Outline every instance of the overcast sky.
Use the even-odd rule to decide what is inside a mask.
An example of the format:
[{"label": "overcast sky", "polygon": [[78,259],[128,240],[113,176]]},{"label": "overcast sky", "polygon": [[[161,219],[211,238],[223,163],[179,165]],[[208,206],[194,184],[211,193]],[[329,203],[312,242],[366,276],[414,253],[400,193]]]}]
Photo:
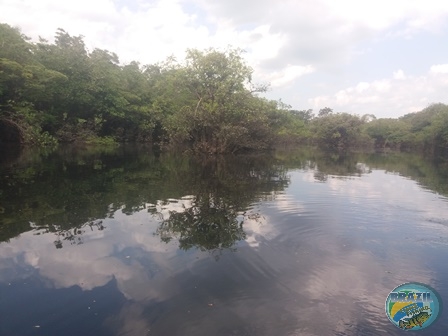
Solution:
[{"label": "overcast sky", "polygon": [[135,60],[147,64],[162,61],[171,54],[181,60],[187,48],[225,47],[230,46],[244,48],[247,62],[255,69],[254,82],[271,83],[271,88],[267,98],[279,99],[297,109],[319,109],[327,106],[339,111],[361,114],[371,113],[379,117],[397,117],[423,108],[434,102],[448,103],[448,1],[442,0],[300,0],[290,1],[276,0],[161,0],[157,1],[137,0],[0,0],[0,22],[20,27],[25,35],[36,39],[39,35],[52,41],[56,28],[63,28],[72,35],[84,35],[89,51],[96,47],[116,52],[123,64]]}]

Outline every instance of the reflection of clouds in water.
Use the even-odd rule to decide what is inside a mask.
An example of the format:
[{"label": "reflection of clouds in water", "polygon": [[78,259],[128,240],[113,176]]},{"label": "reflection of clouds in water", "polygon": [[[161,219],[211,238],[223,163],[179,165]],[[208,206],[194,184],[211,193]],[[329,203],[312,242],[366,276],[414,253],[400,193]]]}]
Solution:
[{"label": "reflection of clouds in water", "polygon": [[111,334],[122,335],[151,335],[151,325],[144,315],[145,306],[141,305],[137,303],[126,303],[122,308],[120,312],[117,316],[110,317],[106,319],[105,323],[111,331]]},{"label": "reflection of clouds in water", "polygon": [[302,202],[296,200],[293,196],[286,193],[286,191],[271,191],[273,192],[263,194],[265,202],[256,206],[252,207],[250,211],[246,211],[244,214],[237,217],[240,222],[244,220],[244,228],[247,237],[246,240],[251,247],[258,247],[260,242],[260,238],[267,239],[271,239],[278,235],[279,233],[278,229],[275,224],[275,220],[273,220],[266,209],[268,208],[272,208],[283,211],[288,212],[292,210],[297,212],[300,215],[305,209]]},{"label": "reflection of clouds in water", "polygon": [[[436,222],[448,217],[447,199],[424,189],[416,182],[410,179],[392,173],[388,173],[382,170],[371,170],[368,174],[364,174],[359,177],[352,177],[344,179],[329,175],[327,180],[322,185],[329,190],[325,193],[322,189],[316,193],[310,189],[309,200],[316,200],[321,202],[323,207],[332,202],[331,198],[341,200],[345,199],[355,206],[361,205],[370,207],[370,215],[374,216],[375,214],[383,219],[395,217],[398,208],[402,216],[408,216],[414,220],[417,212],[422,220],[428,221],[435,218]],[[293,189],[297,189],[299,184],[302,187],[309,182],[315,182],[314,171],[305,171],[295,175],[295,184],[290,186],[290,190],[294,190],[294,195],[299,194]],[[355,212],[357,208],[352,208]],[[362,169],[371,169],[367,167]]]},{"label": "reflection of clouds in water", "polygon": [[296,175],[299,175],[303,181],[308,182],[315,182],[315,171],[313,170],[307,170]]},{"label": "reflection of clouds in water", "polygon": [[[384,314],[384,303],[388,293],[398,284],[409,281],[409,269],[405,266],[399,264],[399,260],[390,259],[386,264],[370,253],[361,249],[344,246],[342,241],[329,230],[325,235],[314,241],[307,248],[307,252],[302,252],[294,260],[285,253],[285,257],[290,259],[284,266],[277,279],[300,300],[296,303],[290,303],[287,308],[298,318],[298,324],[297,334],[306,334],[306,329],[314,330],[312,335],[329,335],[338,332],[348,335],[365,335],[390,334],[384,328],[389,331],[394,329],[389,326]],[[412,280],[431,284],[431,275],[421,267],[421,260],[415,260],[412,272]],[[386,322],[375,325],[371,321],[377,322],[382,320]],[[387,272],[391,268],[393,273]]]},{"label": "reflection of clouds in water", "polygon": [[407,212],[414,217],[416,212],[426,216],[441,218],[448,218],[448,209],[446,200],[434,193],[423,190],[415,181],[393,174],[389,174],[384,171],[378,170],[374,170],[371,174],[362,176],[361,178],[348,180],[328,179],[328,187],[339,196],[346,197],[353,203],[358,203],[362,202],[378,208],[382,215],[390,214],[391,215],[395,214],[398,207],[402,213]]},{"label": "reflection of clouds in water", "polygon": [[168,219],[170,215],[170,211],[181,212],[185,211],[186,208],[190,208],[193,204],[195,197],[196,196],[191,195],[185,196],[180,199],[168,199],[165,201],[159,201],[155,204],[146,203],[146,208],[156,211],[154,215],[158,220]]},{"label": "reflection of clouds in water", "polygon": [[[243,228],[246,234],[245,242],[253,248],[259,247],[260,243],[265,240],[273,238],[278,235],[278,231],[269,215],[260,207],[256,207],[244,215],[237,216],[239,221],[243,221]],[[282,195],[277,195],[276,198],[281,198]]]},{"label": "reflection of clouds in water", "polygon": [[[356,223],[368,222],[377,224],[368,228],[371,232],[388,230],[388,225],[380,219],[389,215],[397,216],[397,209],[409,211],[415,224],[415,212],[433,215],[438,218],[448,215],[446,203],[436,195],[422,191],[416,183],[396,175],[390,175],[375,170],[372,174],[346,179],[329,178],[325,184],[309,183],[315,181],[313,171],[293,172],[292,182],[287,191],[276,200],[274,208],[281,214],[272,214],[272,218],[301,218],[295,222],[303,228],[299,235],[291,235],[285,243],[284,237],[266,236],[267,240],[275,238],[271,245],[277,240],[284,245],[296,245],[296,247],[284,251],[284,262],[275,261],[268,266],[274,268],[283,265],[283,271],[279,272],[278,280],[289,290],[301,297],[302,303],[294,303],[287,308],[298,317],[298,325],[303,326],[296,330],[297,334],[307,334],[308,330],[313,330],[312,335],[337,333],[374,335],[379,333],[390,334],[395,331],[387,320],[382,324],[373,325],[371,321],[384,321],[384,302],[387,295],[396,285],[412,280],[430,284],[434,282],[433,275],[424,265],[424,257],[414,256],[411,271],[405,263],[410,259],[397,251],[397,247],[385,245],[385,241],[379,241],[359,233]],[[374,252],[380,246],[387,251],[387,259],[383,259]],[[309,225],[314,231],[311,237],[304,231]],[[340,206],[348,201],[356,206]],[[316,212],[316,205],[321,206],[321,213]],[[267,226],[272,228],[272,223],[267,222]],[[283,228],[276,227],[279,232]]]},{"label": "reflection of clouds in water", "polygon": [[[289,326],[291,335],[362,334],[389,333],[394,328],[384,317],[384,302],[390,290],[399,284],[410,280],[406,256],[397,257],[396,247],[386,245],[388,260],[383,260],[361,244],[373,242],[375,238],[356,233],[357,226],[348,226],[346,219],[354,214],[339,206],[341,201],[353,203],[363,216],[382,215],[397,208],[398,201],[404,209],[429,213],[434,218],[447,217],[446,204],[435,195],[419,191],[416,183],[375,170],[372,174],[345,180],[329,178],[325,184],[314,183],[314,171],[296,171],[291,173],[291,183],[287,190],[276,195],[275,199],[256,206],[239,217],[247,234],[246,245],[241,244],[239,253],[226,255],[219,263],[203,258],[201,253],[179,255],[177,243],[164,244],[154,233],[160,220],[157,213],[167,220],[170,211],[182,212],[192,204],[192,198],[147,204],[145,209],[128,216],[117,210],[113,219],[104,219],[105,230],[85,230],[82,246],[65,245],[56,251],[53,243],[55,236],[51,234],[36,235],[32,232],[23,233],[19,238],[0,244],[0,281],[7,282],[12,276],[7,272],[18,264],[36,269],[57,288],[77,285],[85,290],[104,285],[115,277],[119,290],[131,301],[124,304],[119,314],[109,318],[106,322],[116,334],[143,334],[161,323],[168,329],[173,320],[188,323],[194,316],[196,325],[190,325],[191,335],[200,330],[216,331],[216,327],[234,323],[237,332],[270,335]],[[430,284],[433,279],[422,266],[422,260],[417,258],[412,263],[412,280]],[[161,321],[151,316],[148,308],[155,304],[167,304],[170,318]],[[203,280],[203,302],[199,302],[189,282]],[[209,294],[213,295],[213,307],[208,306]],[[385,321],[374,327],[370,321]],[[385,229],[383,225],[368,230]],[[347,234],[347,230],[355,232],[352,237]],[[156,209],[156,214],[148,213],[152,209]]]},{"label": "reflection of clouds in water", "polygon": [[[247,237],[246,242],[252,247],[258,247],[261,241],[271,240],[280,234],[279,228],[274,218],[280,218],[277,216],[273,217],[269,215],[265,208],[266,207],[259,207],[254,210],[255,216],[247,215],[244,221],[244,228]],[[300,216],[305,212],[305,208],[303,202],[296,200],[293,196],[283,192],[276,195],[274,202],[269,202],[270,206],[277,211],[293,214]]]},{"label": "reflection of clouds in water", "polygon": [[[87,291],[103,285],[115,278],[119,289],[127,298],[137,300],[154,299],[161,300],[176,293],[176,284],[169,281],[167,276],[183,270],[188,266],[177,256],[178,248],[176,242],[165,244],[154,233],[161,220],[169,218],[170,211],[183,212],[187,208],[192,206],[192,197],[186,196],[179,200],[158,201],[156,205],[146,204],[146,208],[129,216],[119,210],[115,212],[113,218],[103,219],[104,230],[84,230],[81,245],[64,244],[63,248],[55,250],[54,241],[59,237],[50,233],[35,235],[36,231],[25,232],[8,243],[0,243],[0,269],[15,269],[18,265],[22,268],[30,266],[37,270],[42,277],[50,280],[55,288],[78,286]],[[244,215],[244,228],[256,235],[266,233],[265,219],[253,211]],[[6,282],[12,278],[1,272],[0,281]],[[157,213],[149,213],[148,210],[155,209]],[[254,236],[248,236],[249,245]],[[207,256],[199,254],[198,259]],[[139,260],[144,260],[144,266]]]},{"label": "reflection of clouds in water", "polygon": [[297,215],[301,214],[305,211],[305,207],[303,201],[297,200],[294,196],[289,194],[283,193],[284,194],[279,194],[275,201],[275,204],[276,208],[282,212],[293,212]]},{"label": "reflection of clouds in water", "polygon": [[365,175],[359,178],[347,179],[342,179],[330,178],[327,180],[327,184],[330,190],[330,195],[348,198],[352,204],[365,204],[368,202],[374,203],[383,198],[380,190],[376,186],[372,186],[372,181],[368,179],[370,177]]},{"label": "reflection of clouds in water", "polygon": [[[66,245],[61,249],[56,250],[54,245],[55,235],[47,234],[35,235],[35,231],[27,232],[9,242],[0,244],[0,267],[4,270],[10,268],[31,266],[38,270],[41,276],[52,281],[52,285],[56,288],[70,287],[76,285],[85,290],[104,285],[115,277],[119,288],[126,297],[136,299],[151,297],[158,297],[162,293],[157,293],[151,283],[163,281],[166,274],[172,272],[173,262],[170,258],[174,258],[177,251],[177,245],[161,243],[159,237],[153,235],[157,223],[152,216],[143,210],[128,216],[119,211],[115,212],[114,219],[105,219],[104,224],[107,228],[101,232],[86,230],[83,236],[83,244],[79,246]],[[126,257],[123,253],[130,253],[127,248],[153,253],[154,274],[149,273],[147,268],[131,256]],[[1,275],[0,279],[4,281],[9,281]]]},{"label": "reflection of clouds in water", "polygon": [[336,248],[330,249],[328,242],[324,244],[327,248],[326,257],[320,256],[318,266],[310,272],[308,280],[306,282],[305,289],[309,294],[309,298],[313,300],[327,300],[335,296],[346,296],[359,301],[366,299],[373,300],[372,293],[379,292],[375,287],[380,283],[385,274],[383,267],[374,260],[371,256],[364,252],[360,251],[345,251],[340,259],[334,259],[333,256],[343,254]]},{"label": "reflection of clouds in water", "polygon": [[271,222],[263,215],[262,217],[255,219],[251,219],[249,218],[244,220],[243,228],[246,234],[245,242],[250,246],[254,248],[258,247],[260,244],[260,239],[270,235],[274,229],[273,225],[268,224]]}]

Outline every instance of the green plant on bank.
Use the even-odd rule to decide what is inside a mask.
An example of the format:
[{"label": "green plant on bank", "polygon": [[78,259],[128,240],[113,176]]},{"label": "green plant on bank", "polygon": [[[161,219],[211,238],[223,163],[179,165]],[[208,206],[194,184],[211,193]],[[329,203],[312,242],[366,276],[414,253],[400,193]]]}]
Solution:
[{"label": "green plant on bank", "polygon": [[114,137],[110,136],[99,137],[95,136],[91,136],[85,139],[85,143],[91,145],[111,146],[118,146],[119,144]]},{"label": "green plant on bank", "polygon": [[362,127],[364,123],[362,119],[358,116],[345,113],[338,113],[334,114],[330,112],[328,113],[321,113],[321,116],[312,120],[311,128],[312,128],[314,136],[314,141],[319,144],[335,148],[348,148],[356,146],[358,144],[363,142]]},{"label": "green plant on bank", "polygon": [[312,110],[295,110],[280,101],[267,100],[259,95],[267,91],[268,85],[255,85],[252,81],[253,69],[245,63],[242,50],[229,48],[223,51],[212,49],[202,50],[188,49],[183,63],[171,56],[163,62],[145,65],[135,62],[121,64],[117,55],[107,50],[95,49],[91,53],[87,50],[82,36],[72,36],[61,28],[56,31],[54,44],[42,39],[33,43],[17,29],[5,24],[0,25],[0,144],[9,142],[42,146],[53,146],[57,143],[83,143],[107,145],[123,142],[142,142],[172,146],[185,145],[199,153],[230,153],[268,149],[278,145],[310,143],[334,149],[344,149],[354,147],[367,147],[448,152],[448,106],[440,103],[431,105],[419,112],[411,113],[397,119],[377,119],[371,115],[360,116],[336,111],[328,107],[322,108],[315,116]]}]

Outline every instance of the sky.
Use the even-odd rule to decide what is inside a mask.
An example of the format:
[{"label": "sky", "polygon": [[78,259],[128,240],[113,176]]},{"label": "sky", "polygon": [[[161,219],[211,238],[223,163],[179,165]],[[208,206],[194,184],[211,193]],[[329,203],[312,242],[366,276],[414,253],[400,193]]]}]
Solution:
[{"label": "sky", "polygon": [[347,112],[361,115],[372,114],[378,117],[397,117],[423,109],[432,103],[448,103],[448,1],[438,0],[363,0],[268,0],[228,0],[224,1],[202,0],[79,0],[75,1],[45,0],[0,0],[0,22],[21,28],[23,33],[35,40],[40,36],[52,41],[57,29],[62,28],[72,35],[83,35],[89,50],[100,48],[115,52],[123,64],[136,60],[143,64],[159,63],[172,54],[181,61],[187,48],[205,49],[211,47],[222,50],[230,46],[244,49],[246,62],[254,69],[253,82],[271,85],[266,98],[280,100],[296,109],[312,109],[317,113],[320,108],[329,107],[336,112]]}]

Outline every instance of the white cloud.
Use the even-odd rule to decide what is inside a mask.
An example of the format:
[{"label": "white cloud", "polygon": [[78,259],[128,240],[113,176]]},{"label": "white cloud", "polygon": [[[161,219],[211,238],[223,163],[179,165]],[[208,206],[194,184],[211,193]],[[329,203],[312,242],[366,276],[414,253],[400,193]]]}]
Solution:
[{"label": "white cloud", "polygon": [[448,70],[445,74],[445,69],[443,65],[441,66],[433,66],[429,72],[422,76],[405,76],[401,70],[394,72],[392,78],[387,78],[370,82],[362,82],[354,86],[340,90],[332,95],[319,96],[309,99],[309,103],[316,109],[331,105],[337,111],[341,111],[360,114],[373,114],[379,117],[396,117],[425,108],[429,103],[446,101],[446,97],[445,93],[448,89]]},{"label": "white cloud", "polygon": [[273,87],[280,87],[288,85],[294,82],[298,78],[306,74],[314,72],[313,66],[309,65],[305,66],[293,65],[288,65],[279,71],[273,72],[269,74],[264,77],[265,81],[269,81]]},{"label": "white cloud", "polygon": [[209,32],[207,27],[195,23],[195,16],[184,12],[180,3],[176,1],[162,0],[146,5],[138,6],[138,11],[132,11],[126,7],[119,8],[115,2],[108,0],[103,0],[94,2],[85,0],[74,2],[63,2],[54,0],[34,1],[25,0],[20,2],[8,0],[2,4],[0,20],[23,28],[24,33],[34,38],[40,35],[51,40],[57,28],[61,27],[73,35],[83,34],[89,48],[97,47],[107,49],[115,52],[125,61],[137,60],[143,63],[151,63],[159,61],[172,54],[180,55],[189,47],[204,47],[209,46]]},{"label": "white cloud", "polygon": [[393,78],[396,79],[405,79],[406,77],[403,71],[403,70],[400,69],[396,71],[393,74]]},{"label": "white cloud", "polygon": [[382,0],[367,1],[345,0],[335,2],[329,0],[324,1],[335,14],[345,20],[361,25],[365,25],[376,30],[380,30],[388,28],[400,22],[405,22],[406,26],[415,30],[433,28],[438,27],[443,19],[448,13],[448,4],[443,1],[434,0],[430,1],[420,1],[398,0],[394,1]]},{"label": "white cloud", "polygon": [[431,73],[436,74],[448,74],[448,64],[437,64],[439,65],[435,65],[431,66],[430,71]]},{"label": "white cloud", "polygon": [[356,91],[360,93],[368,89],[369,89],[370,85],[370,84],[366,82],[363,82],[359,83],[356,87]]}]

